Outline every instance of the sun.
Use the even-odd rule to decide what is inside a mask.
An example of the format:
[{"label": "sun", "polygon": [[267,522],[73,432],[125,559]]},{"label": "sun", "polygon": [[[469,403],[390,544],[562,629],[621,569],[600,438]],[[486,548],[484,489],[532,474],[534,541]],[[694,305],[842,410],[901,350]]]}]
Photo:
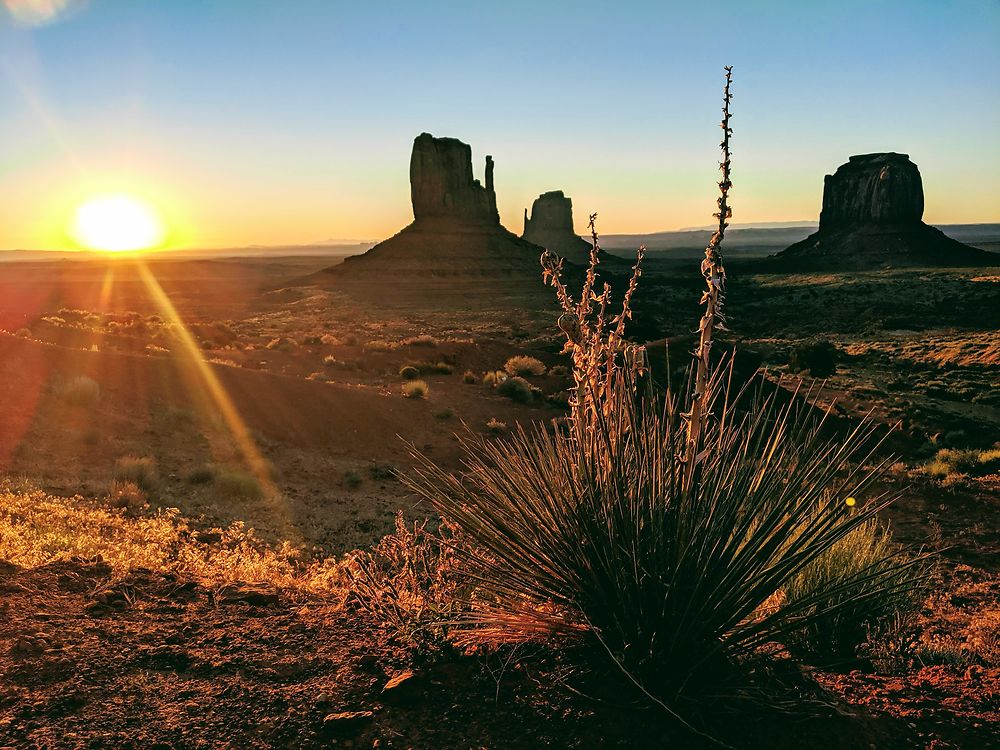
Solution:
[{"label": "sun", "polygon": [[97,251],[120,252],[152,249],[162,245],[165,237],[164,225],[157,213],[150,205],[140,199],[124,194],[96,196],[77,207],[70,231],[73,238],[81,247]]}]

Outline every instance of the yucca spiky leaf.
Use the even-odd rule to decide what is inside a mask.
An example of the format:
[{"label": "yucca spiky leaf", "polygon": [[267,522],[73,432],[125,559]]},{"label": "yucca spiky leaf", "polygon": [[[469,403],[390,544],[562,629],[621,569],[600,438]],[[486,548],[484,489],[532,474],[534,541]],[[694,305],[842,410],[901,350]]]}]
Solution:
[{"label": "yucca spiky leaf", "polygon": [[676,403],[659,399],[621,371],[601,396],[609,402],[588,421],[570,419],[565,430],[549,434],[542,426],[519,430],[507,441],[465,438],[466,472],[454,476],[418,454],[419,467],[406,483],[461,530],[463,567],[477,583],[469,617],[461,624],[469,637],[518,639],[549,635],[599,639],[621,666],[668,691],[722,660],[731,661],[830,615],[831,609],[857,607],[860,600],[891,595],[900,584],[899,569],[917,563],[890,552],[824,591],[774,605],[787,581],[876,516],[893,498],[875,493],[856,509],[843,504],[846,496],[865,498],[883,463],[875,461],[872,428],[863,424],[842,438],[832,438],[801,399],[737,393],[728,399],[728,388],[717,376],[711,387],[717,417],[706,424],[698,483],[685,482],[686,433]]}]

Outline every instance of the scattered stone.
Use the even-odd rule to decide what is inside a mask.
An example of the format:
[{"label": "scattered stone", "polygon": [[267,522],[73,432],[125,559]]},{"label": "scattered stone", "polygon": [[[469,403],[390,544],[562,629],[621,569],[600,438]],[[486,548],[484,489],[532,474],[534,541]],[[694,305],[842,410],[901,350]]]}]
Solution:
[{"label": "scattered stone", "polygon": [[328,732],[342,734],[355,733],[372,720],[374,716],[374,712],[370,710],[363,710],[361,711],[351,711],[332,713],[325,716],[323,720],[323,727]]}]

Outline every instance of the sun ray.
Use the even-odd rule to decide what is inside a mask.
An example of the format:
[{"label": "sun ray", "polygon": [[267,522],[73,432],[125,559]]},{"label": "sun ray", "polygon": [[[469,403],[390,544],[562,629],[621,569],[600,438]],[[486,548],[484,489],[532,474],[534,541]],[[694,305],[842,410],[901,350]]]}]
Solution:
[{"label": "sun ray", "polygon": [[273,498],[279,494],[272,479],[269,462],[264,458],[228,393],[222,385],[213,369],[205,359],[199,345],[184,323],[173,303],[143,259],[136,259],[136,265],[140,276],[165,320],[172,322],[186,354],[194,365],[211,399],[221,416],[248,468],[264,489],[266,496]]}]

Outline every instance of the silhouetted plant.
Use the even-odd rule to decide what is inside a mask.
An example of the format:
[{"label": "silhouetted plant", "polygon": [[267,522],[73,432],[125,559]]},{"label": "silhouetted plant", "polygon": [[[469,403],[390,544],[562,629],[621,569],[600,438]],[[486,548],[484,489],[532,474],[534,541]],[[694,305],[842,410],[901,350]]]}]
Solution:
[{"label": "silhouetted plant", "polygon": [[600,247],[596,224],[597,213],[588,217],[592,240],[587,272],[579,300],[574,300],[562,279],[564,259],[547,250],[541,256],[543,280],[554,288],[563,313],[557,321],[567,340],[563,351],[571,354],[576,388],[570,399],[572,419],[589,420],[595,418],[602,404],[601,394],[610,382],[617,368],[623,364],[637,373],[645,367],[645,348],[627,342],[624,337],[626,323],[632,316],[631,302],[638,285],[645,246],[639,248],[628,288],[623,298],[621,312],[613,316],[610,311],[611,287],[605,282],[599,296],[595,291],[599,279]]}]

